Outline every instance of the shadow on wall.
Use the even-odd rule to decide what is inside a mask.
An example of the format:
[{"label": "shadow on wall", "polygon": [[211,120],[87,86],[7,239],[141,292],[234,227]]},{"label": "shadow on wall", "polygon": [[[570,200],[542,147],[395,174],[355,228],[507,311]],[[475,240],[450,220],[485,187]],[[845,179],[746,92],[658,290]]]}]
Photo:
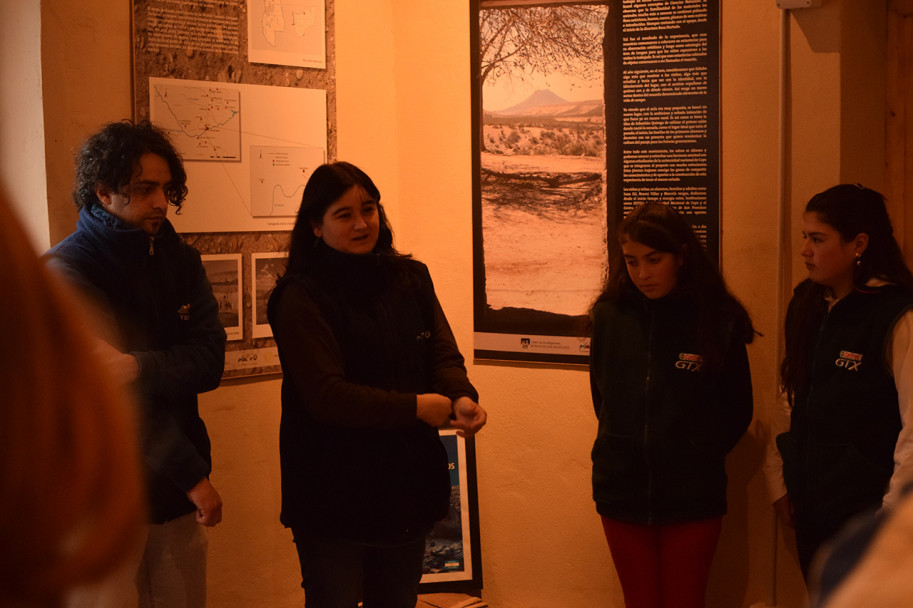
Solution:
[{"label": "shadow on wall", "polygon": [[[755,555],[752,561],[749,549],[749,534],[772,535],[768,525],[763,530],[751,531],[748,525],[752,515],[749,511],[749,483],[751,479],[760,475],[766,452],[766,432],[756,420],[727,458],[728,490],[727,495],[728,509],[723,521],[722,533],[712,567],[707,596],[708,608],[730,608],[744,605],[749,593],[749,569],[769,571],[769,555]],[[765,521],[763,517],[754,516],[753,520]]]},{"label": "shadow on wall", "polygon": [[[774,522],[773,510],[769,503],[766,487],[760,487],[761,498],[749,495],[749,482],[755,478],[763,480],[763,469],[769,438],[769,430],[756,418],[749,430],[727,458],[728,490],[728,512],[724,518],[721,538],[715,557],[708,586],[707,608],[730,608],[744,606],[755,608],[777,608],[788,605],[783,601],[789,598],[791,608],[807,605],[807,597],[799,566],[793,529]],[[771,571],[774,550],[777,558],[775,581]],[[767,550],[750,555],[750,546],[763,547]],[[775,524],[777,541],[774,546],[773,539]]]}]

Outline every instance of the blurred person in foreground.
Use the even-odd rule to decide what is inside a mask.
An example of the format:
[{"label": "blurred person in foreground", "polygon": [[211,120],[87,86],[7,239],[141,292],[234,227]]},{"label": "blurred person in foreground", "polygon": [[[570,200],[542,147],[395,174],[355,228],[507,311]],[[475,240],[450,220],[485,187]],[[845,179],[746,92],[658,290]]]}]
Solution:
[{"label": "blurred person in foreground", "polygon": [[97,342],[108,369],[133,390],[139,403],[141,443],[147,483],[149,523],[144,553],[136,577],[140,607],[197,608],[205,607],[207,539],[202,526],[216,526],[222,519],[222,498],[208,479],[211,471],[210,439],[198,409],[197,394],[217,388],[223,370],[226,335],[218,317],[218,306],[197,251],[182,241],[166,216],[170,206],[180,210],[187,193],[186,176],[180,156],[163,131],[147,122],[122,121],[108,124],[84,143],[77,157],[77,173],[74,199],[79,212],[77,230],[48,252],[49,265],[61,272],[85,294],[110,332]]},{"label": "blurred person in foreground", "polygon": [[142,538],[145,509],[131,402],[116,384],[94,351],[95,339],[88,332],[76,298],[40,262],[19,222],[0,196],[0,281],[5,287],[0,303],[0,333],[3,337],[0,366],[0,383],[4,391],[0,412],[0,604],[6,608],[58,608],[74,590],[94,607],[120,608],[103,600],[126,582],[128,592],[132,580],[118,581],[115,574],[138,550]]},{"label": "blurred person in foreground", "polygon": [[884,510],[872,511],[855,517],[830,541],[824,544],[816,555],[812,564],[809,588],[811,608],[856,608],[862,606],[876,606],[880,608],[905,608],[910,605],[913,597],[913,577],[909,576],[913,568],[913,496],[908,485],[896,508],[889,512]]}]

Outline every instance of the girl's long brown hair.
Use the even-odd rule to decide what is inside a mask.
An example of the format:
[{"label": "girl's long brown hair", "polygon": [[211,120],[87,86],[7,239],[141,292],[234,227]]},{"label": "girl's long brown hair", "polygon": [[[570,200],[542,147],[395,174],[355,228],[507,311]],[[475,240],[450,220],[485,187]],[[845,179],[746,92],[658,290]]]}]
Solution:
[{"label": "girl's long brown hair", "polygon": [[616,239],[610,243],[610,272],[602,292],[595,301],[618,301],[625,292],[636,288],[630,278],[624,262],[621,245],[628,240],[638,242],[657,250],[682,256],[683,263],[679,271],[677,289],[684,291],[696,307],[698,315],[697,327],[702,356],[708,369],[719,367],[725,353],[720,350],[727,345],[720,345],[717,337],[721,311],[727,311],[736,318],[735,331],[746,344],[752,342],[756,333],[746,309],[729,291],[716,264],[709,255],[685,218],[671,207],[661,203],[646,203],[636,208],[626,216],[619,226]]},{"label": "girl's long brown hair", "polygon": [[[859,184],[840,184],[817,194],[811,198],[805,209],[805,213],[815,213],[821,221],[834,228],[845,243],[862,233],[869,235],[868,245],[854,268],[853,282],[855,287],[862,287],[871,279],[879,279],[896,285],[913,295],[913,278],[895,238],[883,195]],[[813,334],[827,310],[826,287],[813,283],[809,288],[798,291],[792,302],[785,332],[785,355],[780,369],[782,385],[790,402],[806,382],[811,363],[809,355]]]}]

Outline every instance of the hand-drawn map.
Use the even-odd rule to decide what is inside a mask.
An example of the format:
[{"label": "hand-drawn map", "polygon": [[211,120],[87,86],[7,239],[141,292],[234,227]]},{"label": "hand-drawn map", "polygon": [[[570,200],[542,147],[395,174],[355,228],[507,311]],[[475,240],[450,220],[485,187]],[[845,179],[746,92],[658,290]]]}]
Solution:
[{"label": "hand-drawn map", "polygon": [[252,146],[250,155],[251,175],[251,194],[252,216],[295,216],[300,205],[304,188],[314,169],[325,161],[325,151],[321,148],[313,147],[261,146]]},{"label": "hand-drawn map", "polygon": [[314,169],[327,160],[326,95],[325,90],[158,78],[149,78],[151,120],[167,130],[186,162],[189,205],[171,217],[175,228],[181,232],[221,232],[263,230],[290,230],[294,223],[303,188]]},{"label": "hand-drawn map", "polygon": [[305,67],[322,69],[326,67],[325,34],[325,6],[323,0],[248,0],[248,55],[251,62]]},{"label": "hand-drawn map", "polygon": [[167,131],[185,160],[204,160],[241,161],[240,104],[240,91],[214,83],[201,86],[191,86],[178,82],[160,81],[150,86],[150,99],[153,113],[158,124]]}]

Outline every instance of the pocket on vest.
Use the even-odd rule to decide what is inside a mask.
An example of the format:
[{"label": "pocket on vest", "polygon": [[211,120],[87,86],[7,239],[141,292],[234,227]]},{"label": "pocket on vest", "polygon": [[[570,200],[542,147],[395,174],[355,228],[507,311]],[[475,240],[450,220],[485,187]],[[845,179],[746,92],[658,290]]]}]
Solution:
[{"label": "pocket on vest", "polygon": [[629,488],[638,477],[637,472],[641,467],[638,463],[638,453],[635,449],[635,443],[630,437],[610,434],[597,437],[591,452],[593,464],[593,485],[597,500],[608,491],[608,495],[613,495],[621,488]]},{"label": "pocket on vest", "polygon": [[851,444],[819,444],[810,447],[809,454],[807,479],[809,504],[812,509],[810,516],[840,523],[855,514],[880,505],[889,480],[891,472],[862,455],[856,447]]}]

